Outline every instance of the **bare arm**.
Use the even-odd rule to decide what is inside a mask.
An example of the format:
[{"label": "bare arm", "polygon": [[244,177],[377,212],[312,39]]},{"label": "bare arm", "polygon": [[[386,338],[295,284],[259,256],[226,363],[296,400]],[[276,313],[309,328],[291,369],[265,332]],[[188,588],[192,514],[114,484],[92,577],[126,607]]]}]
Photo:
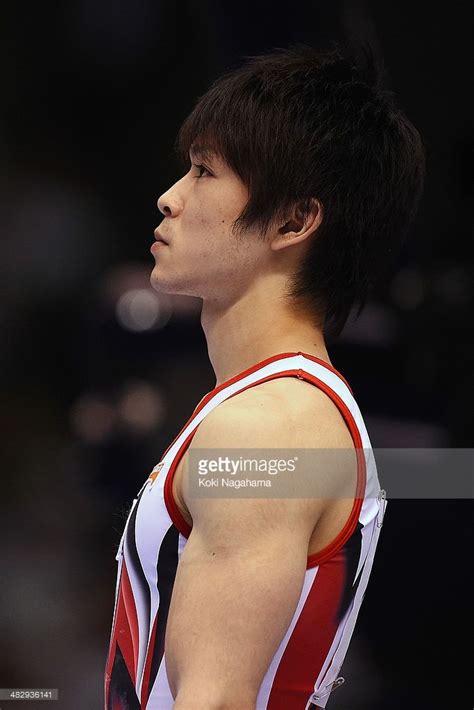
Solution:
[{"label": "bare arm", "polygon": [[[315,499],[204,498],[188,497],[187,504],[193,519],[193,528],[178,567],[168,619],[166,638],[166,666],[171,689],[176,700],[175,710],[193,707],[253,710],[261,683],[272,659],[287,630],[300,596],[305,574],[309,539],[323,504]],[[262,426],[262,402],[255,401],[255,406],[245,409],[238,405],[214,410],[202,423],[192,442],[193,448],[281,447],[294,445],[294,430],[298,423],[279,413],[276,407],[265,407],[265,420]]]}]

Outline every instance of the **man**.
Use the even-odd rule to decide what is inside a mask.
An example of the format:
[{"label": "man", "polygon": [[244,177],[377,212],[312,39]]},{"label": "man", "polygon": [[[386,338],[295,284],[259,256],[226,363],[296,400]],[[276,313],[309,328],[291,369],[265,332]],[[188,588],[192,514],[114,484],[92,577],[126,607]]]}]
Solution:
[{"label": "man", "polygon": [[[338,335],[355,303],[362,307],[370,286],[404,236],[414,216],[423,181],[423,149],[417,131],[395,105],[392,95],[380,88],[373,62],[358,63],[338,47],[324,52],[300,45],[255,57],[215,82],[199,101],[180,129],[177,148],[191,167],[157,202],[164,219],[157,230],[151,284],[157,291],[201,297],[202,322],[217,386],[203,398],[149,477],[133,504],[118,552],[119,574],[105,688],[106,709],[300,710],[325,706],[333,688],[342,682],[338,676],[367,584],[385,509],[364,422],[347,382],[332,366],[325,344],[326,334]],[[293,480],[298,496],[196,495],[198,473],[193,462],[200,451],[228,452],[235,449],[240,453],[256,449],[314,452],[313,482],[322,486],[325,473],[316,455],[323,451],[348,451],[355,455],[326,480],[328,495],[309,495],[296,471]]]}]

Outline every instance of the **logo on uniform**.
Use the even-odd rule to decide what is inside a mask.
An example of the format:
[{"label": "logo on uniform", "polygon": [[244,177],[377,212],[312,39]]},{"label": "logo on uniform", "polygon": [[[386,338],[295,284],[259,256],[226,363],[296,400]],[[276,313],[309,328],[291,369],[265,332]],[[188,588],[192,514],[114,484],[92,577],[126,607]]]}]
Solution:
[{"label": "logo on uniform", "polygon": [[157,477],[161,471],[164,465],[164,462],[160,462],[162,463],[157,464],[152,471],[149,476],[148,480],[154,482]]}]

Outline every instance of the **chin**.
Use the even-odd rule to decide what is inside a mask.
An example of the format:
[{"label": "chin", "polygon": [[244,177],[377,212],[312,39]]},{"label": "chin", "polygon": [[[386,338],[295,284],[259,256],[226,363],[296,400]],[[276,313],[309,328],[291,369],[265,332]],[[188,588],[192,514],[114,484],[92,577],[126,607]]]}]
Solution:
[{"label": "chin", "polygon": [[152,276],[150,278],[150,285],[156,292],[163,293],[171,295],[176,293],[176,291],[171,284],[162,281],[162,280]]},{"label": "chin", "polygon": [[163,278],[155,274],[153,270],[150,276],[150,285],[156,292],[163,293],[170,295],[195,296],[196,294],[192,293],[190,288],[186,288],[185,284],[177,284]]}]

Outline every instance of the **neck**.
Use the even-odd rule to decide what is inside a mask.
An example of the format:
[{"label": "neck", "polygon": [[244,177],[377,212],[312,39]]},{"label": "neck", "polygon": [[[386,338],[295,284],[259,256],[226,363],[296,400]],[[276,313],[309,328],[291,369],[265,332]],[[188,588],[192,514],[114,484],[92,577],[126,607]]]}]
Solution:
[{"label": "neck", "polygon": [[304,352],[314,355],[331,364],[326,348],[322,330],[311,322],[308,315],[287,303],[283,298],[253,292],[244,295],[236,302],[224,304],[204,299],[201,316],[201,322],[206,338],[209,357],[216,376],[216,387],[242,371],[271,356],[284,352]]}]

